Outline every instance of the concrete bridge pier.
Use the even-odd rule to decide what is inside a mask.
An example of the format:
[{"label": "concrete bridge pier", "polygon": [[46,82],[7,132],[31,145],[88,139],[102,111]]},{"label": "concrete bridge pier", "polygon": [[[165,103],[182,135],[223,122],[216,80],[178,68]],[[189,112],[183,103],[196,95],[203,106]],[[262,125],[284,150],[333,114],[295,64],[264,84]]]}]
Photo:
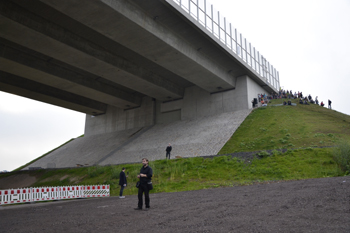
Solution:
[{"label": "concrete bridge pier", "polygon": [[86,115],[85,136],[94,135],[150,126],[156,124],[170,123],[175,121],[184,120],[192,120],[240,110],[244,110],[252,108],[251,101],[260,93],[267,93],[264,89],[253,81],[249,76],[245,75],[237,78],[235,89],[228,90],[211,93],[196,86],[189,87],[185,89],[184,97],[180,99],[168,101],[160,101],[150,97],[143,97],[142,102],[140,107],[126,109],[122,109],[111,106],[107,107],[106,114],[96,116]]}]

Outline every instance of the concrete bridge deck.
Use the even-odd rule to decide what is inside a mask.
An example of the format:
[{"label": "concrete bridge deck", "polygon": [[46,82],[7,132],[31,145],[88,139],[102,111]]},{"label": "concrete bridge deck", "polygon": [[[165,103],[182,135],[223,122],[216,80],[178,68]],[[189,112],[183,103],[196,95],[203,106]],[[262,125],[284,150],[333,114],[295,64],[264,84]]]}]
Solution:
[{"label": "concrete bridge deck", "polygon": [[[277,90],[266,80],[261,80],[257,72],[244,63],[242,59],[219,46],[215,37],[210,37],[192,20],[179,12],[182,8],[176,7],[172,1],[158,0],[137,1],[133,0],[95,0],[85,1],[71,0],[67,1],[45,0],[24,1],[20,0],[2,0],[0,4],[0,90],[92,115],[105,114],[109,106],[125,109],[142,106],[142,97],[147,96],[162,102],[182,98],[187,87],[196,86],[210,93],[236,89],[236,78],[247,75],[269,93]],[[235,38],[238,45],[248,51],[240,38]]]}]

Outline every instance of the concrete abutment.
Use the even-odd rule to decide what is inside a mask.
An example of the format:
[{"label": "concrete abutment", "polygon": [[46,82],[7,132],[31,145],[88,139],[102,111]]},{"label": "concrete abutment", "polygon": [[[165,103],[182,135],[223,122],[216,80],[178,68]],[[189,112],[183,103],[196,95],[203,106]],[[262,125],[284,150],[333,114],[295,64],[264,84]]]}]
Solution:
[{"label": "concrete abutment", "polygon": [[252,105],[251,102],[260,93],[265,93],[266,91],[247,76],[242,76],[237,78],[236,89],[220,92],[210,93],[197,86],[189,87],[185,89],[185,93],[183,98],[166,102],[162,101],[158,101],[149,97],[143,97],[141,106],[136,108],[126,109],[120,109],[109,105],[105,114],[97,116],[86,115],[85,136],[95,135],[99,134],[108,133],[142,127],[147,127],[155,124],[168,123],[181,120],[194,120],[205,117],[208,117],[220,114],[242,110],[250,109]]}]

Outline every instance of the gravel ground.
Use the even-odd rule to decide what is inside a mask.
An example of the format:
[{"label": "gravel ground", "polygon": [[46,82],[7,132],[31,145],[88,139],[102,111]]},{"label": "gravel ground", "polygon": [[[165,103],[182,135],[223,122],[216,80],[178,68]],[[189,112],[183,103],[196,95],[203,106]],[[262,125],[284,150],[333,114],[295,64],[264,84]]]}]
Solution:
[{"label": "gravel ground", "polygon": [[115,197],[92,199],[80,199],[76,200],[4,206],[0,207],[0,232],[84,232],[190,232],[338,232],[350,232],[350,176],[341,177],[270,183],[253,185],[173,193],[165,193],[151,194],[151,209],[147,211],[137,211],[133,209],[137,204],[137,196],[127,196],[124,200]]}]

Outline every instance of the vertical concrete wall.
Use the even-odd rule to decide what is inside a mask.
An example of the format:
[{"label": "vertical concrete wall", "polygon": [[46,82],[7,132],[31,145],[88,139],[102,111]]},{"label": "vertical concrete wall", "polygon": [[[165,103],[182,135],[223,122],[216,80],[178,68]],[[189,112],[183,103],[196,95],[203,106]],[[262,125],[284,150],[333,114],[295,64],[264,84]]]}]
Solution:
[{"label": "vertical concrete wall", "polygon": [[266,93],[268,95],[272,93],[269,93],[264,89],[260,86],[256,84],[253,80],[248,77],[247,81],[248,91],[248,100],[250,100],[250,103],[254,98],[258,98],[257,95],[260,94],[264,94]]},{"label": "vertical concrete wall", "polygon": [[111,106],[108,107],[106,114],[94,117],[90,115],[86,115],[85,132],[85,136],[107,133],[129,129],[143,127],[153,125],[155,121],[155,109],[155,102],[152,98],[148,97],[144,97],[141,106],[137,108],[125,110]]},{"label": "vertical concrete wall", "polygon": [[249,76],[241,76],[236,79],[236,89],[217,93],[210,93],[197,86],[189,87],[185,89],[184,99],[167,102],[156,101],[144,96],[141,107],[133,109],[125,110],[109,106],[106,114],[100,116],[92,117],[89,115],[86,116],[85,136],[112,132],[141,127],[149,126],[155,124],[161,124],[168,123],[180,120],[194,120],[199,118],[212,116],[223,113],[248,109],[252,108],[252,100],[257,97],[259,93],[263,93],[267,92],[262,87],[257,84]]},{"label": "vertical concrete wall", "polygon": [[265,93],[265,90],[254,82],[250,77],[246,76],[237,77],[236,84],[236,89],[212,94],[196,86],[193,86],[185,89],[184,98],[176,101],[161,103],[160,110],[157,114],[161,116],[156,119],[162,118],[164,114],[174,111],[181,111],[181,120],[186,120],[197,119],[201,117],[205,117],[228,112],[232,112],[252,108],[252,104],[251,101],[260,93]]},{"label": "vertical concrete wall", "polygon": [[163,105],[161,101],[157,101],[156,104],[156,123],[159,124],[163,124],[170,123],[176,121],[181,120],[181,112],[182,100],[175,100],[177,101],[172,101],[167,104]]},{"label": "vertical concrete wall", "polygon": [[233,90],[217,93],[212,94],[203,90],[198,87],[190,87],[185,90],[185,95],[183,100],[183,104],[181,110],[181,120],[186,120],[197,119],[201,117],[207,117],[226,112],[230,112],[242,109],[247,109],[247,107],[240,107],[240,101],[246,102],[244,96],[242,99],[241,97],[237,98],[237,90]]}]

